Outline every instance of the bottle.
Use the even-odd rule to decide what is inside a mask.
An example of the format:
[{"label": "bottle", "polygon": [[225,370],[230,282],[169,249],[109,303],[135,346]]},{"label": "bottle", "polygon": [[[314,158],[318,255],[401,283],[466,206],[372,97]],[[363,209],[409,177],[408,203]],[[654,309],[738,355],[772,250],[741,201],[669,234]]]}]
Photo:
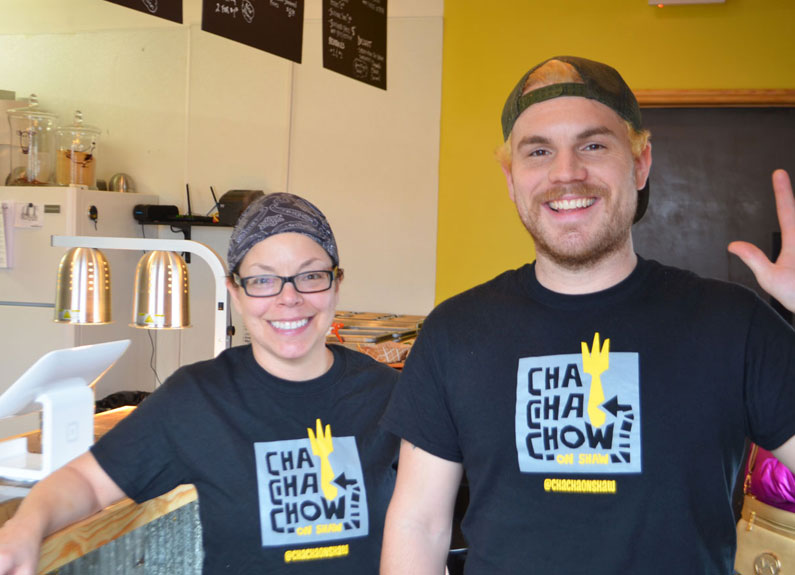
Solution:
[{"label": "bottle", "polygon": [[11,109],[7,111],[11,134],[11,162],[7,185],[46,185],[54,182],[54,139],[57,116],[40,108],[36,94],[31,94],[28,107]]},{"label": "bottle", "polygon": [[97,143],[100,132],[98,128],[83,123],[82,111],[76,110],[74,117],[74,123],[68,126],[59,127],[56,131],[57,136],[56,183],[62,185],[85,186],[91,188],[96,188],[96,153]]}]

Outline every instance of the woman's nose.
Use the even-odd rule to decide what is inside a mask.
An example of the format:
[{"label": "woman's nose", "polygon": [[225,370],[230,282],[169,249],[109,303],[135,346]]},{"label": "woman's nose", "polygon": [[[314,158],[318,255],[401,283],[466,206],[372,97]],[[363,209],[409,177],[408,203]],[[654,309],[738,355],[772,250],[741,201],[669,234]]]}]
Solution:
[{"label": "woman's nose", "polygon": [[276,296],[278,299],[278,303],[285,305],[294,305],[302,301],[302,294],[296,290],[295,286],[292,281],[291,281],[284,284],[280,293]]}]

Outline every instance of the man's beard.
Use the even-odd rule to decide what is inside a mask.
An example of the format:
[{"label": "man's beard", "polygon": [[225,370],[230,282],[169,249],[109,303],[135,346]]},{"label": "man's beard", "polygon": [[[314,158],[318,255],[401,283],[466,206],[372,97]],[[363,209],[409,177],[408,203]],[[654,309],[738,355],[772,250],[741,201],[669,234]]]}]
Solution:
[{"label": "man's beard", "polygon": [[[627,243],[630,237],[635,208],[634,203],[626,213],[612,205],[605,206],[612,210],[607,221],[588,238],[575,237],[567,240],[565,227],[560,235],[553,237],[551,233],[547,233],[530,215],[520,213],[520,218],[533,239],[535,244],[536,252],[559,266],[572,271],[589,268],[622,249]],[[536,201],[535,214],[546,208],[543,204],[565,197],[598,198],[598,201],[615,203],[618,199],[605,188],[583,184],[552,188]],[[570,232],[579,236],[578,225],[573,224]]]}]

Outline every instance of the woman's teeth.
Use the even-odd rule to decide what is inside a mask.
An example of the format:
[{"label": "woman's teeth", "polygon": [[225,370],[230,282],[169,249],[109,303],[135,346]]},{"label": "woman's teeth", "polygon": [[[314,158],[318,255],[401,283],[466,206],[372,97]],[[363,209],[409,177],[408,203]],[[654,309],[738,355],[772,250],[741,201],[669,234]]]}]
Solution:
[{"label": "woman's teeth", "polygon": [[284,330],[292,330],[300,328],[304,326],[308,323],[308,318],[303,318],[305,319],[294,321],[269,321],[270,324],[277,329]]}]

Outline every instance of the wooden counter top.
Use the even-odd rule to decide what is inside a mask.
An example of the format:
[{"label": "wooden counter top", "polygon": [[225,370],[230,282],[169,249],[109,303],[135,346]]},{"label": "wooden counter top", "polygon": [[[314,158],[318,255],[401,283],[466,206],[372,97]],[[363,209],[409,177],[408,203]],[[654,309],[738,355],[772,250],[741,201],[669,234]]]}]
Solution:
[{"label": "wooden counter top", "polygon": [[[38,570],[40,574],[48,573],[132,531],[197,499],[196,489],[191,485],[181,485],[170,492],[139,505],[130,499],[126,498],[81,521],[66,527],[47,537],[43,542]],[[95,415],[95,439],[101,436],[132,411],[135,407],[123,407]],[[21,499],[8,501],[0,505],[0,524],[10,517],[19,505]],[[28,437],[28,449],[32,452],[40,452],[40,435],[38,431],[30,434],[22,434]]]}]

